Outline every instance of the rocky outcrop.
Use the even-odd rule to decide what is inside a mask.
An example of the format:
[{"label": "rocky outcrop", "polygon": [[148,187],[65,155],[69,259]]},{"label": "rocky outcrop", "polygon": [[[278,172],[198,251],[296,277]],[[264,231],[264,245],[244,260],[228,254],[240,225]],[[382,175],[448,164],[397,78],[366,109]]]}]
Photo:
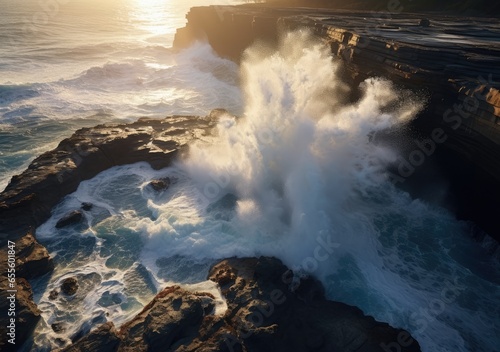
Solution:
[{"label": "rocky outcrop", "polygon": [[[51,271],[54,265],[53,261],[45,247],[38,243],[30,230],[28,234],[14,242],[15,244],[15,263],[16,277],[22,277],[27,279],[31,279],[45,274]],[[0,259],[1,263],[6,264],[7,262],[8,254],[7,247],[0,248]],[[6,274],[6,267],[2,266],[1,274]]]},{"label": "rocky outcrop", "polygon": [[[458,217],[475,221],[490,234],[500,240],[500,228],[496,219],[500,206],[497,200],[500,196],[500,61],[500,43],[495,40],[500,32],[499,19],[444,16],[403,13],[404,3],[391,2],[379,11],[349,11],[307,8],[291,8],[258,4],[235,6],[209,6],[192,8],[188,14],[186,27],[178,30],[174,42],[175,47],[184,48],[196,40],[206,40],[218,54],[236,61],[240,60],[245,49],[258,40],[274,44],[284,30],[307,28],[329,47],[333,55],[343,61],[346,74],[344,78],[352,85],[354,94],[360,82],[369,77],[376,76],[389,78],[400,86],[409,88],[427,97],[428,105],[411,127],[412,134],[401,139],[396,143],[407,148],[402,155],[406,157],[417,148],[413,140],[429,140],[436,130],[446,139],[437,149],[424,157],[432,160],[449,180],[451,197],[444,203],[453,204]],[[410,184],[409,189],[416,189],[426,182],[422,166],[418,165],[410,176],[397,173],[398,183]]]},{"label": "rocky outcrop", "polygon": [[184,290],[177,286],[166,288],[155,297],[142,311],[142,312],[131,321],[123,325],[120,330],[121,339],[120,348],[121,351],[152,351],[171,348],[171,346],[184,344],[182,342],[187,342],[197,335],[205,316],[205,312],[213,310],[210,295],[194,294]]},{"label": "rocky outcrop", "polygon": [[[12,243],[10,248],[6,246],[0,249],[0,308],[1,312],[0,319],[0,350],[5,351],[17,351],[18,349],[31,334],[40,319],[40,312],[33,300],[33,293],[30,285],[26,278],[28,279],[40,276],[52,270],[54,265],[52,260],[46,248],[39,244],[30,232],[25,236]],[[7,342],[13,337],[7,334],[10,332],[11,318],[14,318],[15,334],[15,345]],[[14,258],[13,262],[14,266],[9,266],[9,258]]]},{"label": "rocky outcrop", "polygon": [[[89,179],[101,172],[114,166],[140,162],[149,162],[153,168],[158,169],[168,166],[174,157],[186,147],[188,142],[207,134],[215,124],[218,116],[225,111],[218,110],[205,117],[174,116],[163,119],[141,119],[134,123],[119,125],[103,125],[79,130],[71,137],[62,141],[57,148],[36,158],[21,175],[14,176],[4,192],[0,193],[0,238],[2,246],[0,250],[0,278],[4,288],[7,284],[7,272],[8,240],[15,243],[15,266],[18,289],[17,295],[19,315],[16,346],[19,347],[29,335],[41,316],[32,300],[31,287],[25,279],[31,279],[50,272],[53,268],[53,262],[47,250],[35,240],[32,230],[49,218],[53,207],[61,201],[63,197],[75,191],[81,181]],[[78,209],[57,223],[62,227],[80,221],[84,214]],[[3,313],[0,317],[0,329],[5,328],[8,324],[8,316]],[[91,204],[82,204],[82,210],[91,209]],[[6,336],[2,331],[0,343],[4,343]],[[53,292],[52,298],[56,297],[59,292]],[[5,304],[6,300],[2,298],[1,304]],[[8,294],[2,290],[2,295]]]},{"label": "rocky outcrop", "polygon": [[26,234],[29,229],[39,226],[49,218],[52,207],[59,203],[64,196],[75,191],[81,181],[92,178],[100,172],[115,166],[147,161],[153,168],[158,169],[168,166],[172,160],[188,142],[205,134],[213,126],[217,114],[204,117],[175,116],[162,119],[141,119],[134,123],[119,125],[102,125],[91,128],[80,129],[71,137],[62,141],[57,148],[38,157],[31,164],[21,175],[14,176],[4,192],[0,194],[0,237],[2,241],[7,239],[14,240]]},{"label": "rocky outcrop", "polygon": [[219,262],[210,270],[209,279],[217,283],[227,303],[227,311],[222,315],[214,315],[214,298],[211,294],[186,291],[178,286],[168,287],[158,294],[136,317],[116,331],[110,322],[105,324],[63,351],[65,352],[88,351],[212,351],[282,352],[297,351],[355,351],[364,352],[385,351],[396,348],[400,351],[421,351],[418,342],[412,338],[408,332],[391,327],[363,314],[359,309],[342,303],[325,300],[322,284],[310,277],[292,283],[293,273],[278,260],[273,258],[262,257],[258,258],[229,259]]},{"label": "rocky outcrop", "polygon": [[74,210],[65,215],[60,219],[58,221],[55,226],[57,228],[62,228],[67,226],[76,224],[80,222],[84,219],[84,217],[83,213],[79,210]]},{"label": "rocky outcrop", "polygon": [[[0,309],[2,313],[0,328],[0,350],[5,352],[12,351],[19,351],[21,346],[30,336],[41,317],[41,312],[33,301],[33,293],[30,285],[27,280],[21,278],[17,278],[16,283],[13,288],[6,277],[2,275],[0,278]],[[8,315],[12,307],[15,315]],[[12,317],[15,320],[11,328],[12,323],[10,320]],[[9,335],[12,327],[14,334]],[[12,298],[13,294],[15,297],[15,302]],[[1,268],[3,273],[5,269]]]},{"label": "rocky outcrop", "polygon": [[151,181],[148,186],[152,188],[153,190],[157,192],[161,192],[166,190],[170,187],[171,181],[169,177],[165,177],[160,179]]},{"label": "rocky outcrop", "polygon": [[61,285],[61,291],[65,294],[70,296],[75,294],[78,290],[79,286],[77,279],[75,277],[72,277],[64,279]]},{"label": "rocky outcrop", "polygon": [[116,351],[118,346],[120,342],[117,331],[113,323],[109,322],[100,326],[100,327],[78,341],[78,342],[67,348],[63,351],[70,352],[87,352],[91,351],[108,352]]}]

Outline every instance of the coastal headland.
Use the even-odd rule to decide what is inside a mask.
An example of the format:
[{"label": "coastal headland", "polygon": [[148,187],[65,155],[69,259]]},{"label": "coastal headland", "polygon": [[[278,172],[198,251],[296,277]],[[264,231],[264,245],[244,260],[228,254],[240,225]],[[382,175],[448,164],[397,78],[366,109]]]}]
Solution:
[{"label": "coastal headland", "polygon": [[[404,187],[420,190],[428,168],[438,165],[441,173],[449,179],[458,217],[472,220],[493,237],[500,238],[500,229],[497,224],[500,171],[500,49],[498,21],[483,18],[479,27],[475,18],[413,15],[390,9],[377,17],[371,12],[355,12],[249,5],[245,6],[209,6],[190,9],[186,27],[178,30],[174,46],[180,50],[198,40],[206,40],[219,55],[239,62],[247,47],[259,40],[273,46],[284,31],[306,28],[329,46],[332,53],[345,63],[345,79],[353,88],[368,77],[378,76],[387,78],[399,85],[424,94],[427,98],[426,108],[413,123],[416,131],[413,147],[407,145],[407,157],[394,166],[394,181]],[[117,329],[109,322],[67,347],[67,351],[93,350],[98,351],[149,350],[160,347],[171,350],[244,351],[284,350],[325,351],[382,351],[387,350],[420,351],[419,343],[405,331],[391,327],[363,314],[358,308],[326,300],[320,283],[308,276],[295,287],[286,278],[291,272],[275,258],[224,259],[213,267],[208,278],[218,284],[229,307],[222,317],[214,314],[213,298],[206,294],[188,292],[179,287],[167,287],[131,321]],[[50,217],[52,209],[67,195],[75,191],[79,184],[114,166],[146,161],[155,169],[164,168],[185,151],[190,142],[211,133],[222,110],[217,110],[205,117],[173,116],[161,120],[143,119],[130,124],[104,125],[82,129],[60,143],[57,148],[36,158],[24,173],[14,176],[0,198],[0,221],[2,289],[1,305],[8,304],[8,271],[9,243],[15,244],[17,341],[15,347],[6,341],[9,318],[2,316],[0,330],[0,346],[4,351],[15,350],[27,340],[41,317],[28,280],[52,272],[53,261],[48,252],[36,239],[35,229]],[[498,250],[498,242],[493,243],[492,253]]]}]

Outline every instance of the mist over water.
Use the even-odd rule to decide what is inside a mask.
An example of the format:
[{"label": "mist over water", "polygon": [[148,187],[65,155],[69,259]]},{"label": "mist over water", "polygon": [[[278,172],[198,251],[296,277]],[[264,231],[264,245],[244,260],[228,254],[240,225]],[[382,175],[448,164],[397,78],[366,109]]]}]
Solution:
[{"label": "mist over water", "polygon": [[[332,231],[343,232],[341,228],[335,229],[336,223],[344,223],[337,216],[344,218],[347,208],[386,181],[383,173],[385,164],[395,158],[394,151],[368,143],[369,134],[407,122],[419,109],[420,103],[413,101],[398,102],[398,95],[387,80],[371,79],[363,83],[363,98],[354,104],[346,104],[347,87],[336,77],[337,63],[333,62],[326,48],[320,44],[311,45],[306,33],[294,33],[286,36],[280,50],[273,54],[261,56],[258,49],[248,51],[246,60],[242,63],[243,88],[246,102],[243,118],[223,117],[218,127],[218,136],[208,143],[202,142],[191,147],[189,159],[182,165],[207,198],[215,198],[229,192],[237,195],[236,218],[250,226],[249,236],[257,232],[286,241],[281,257],[288,258],[288,264],[296,264],[302,255],[310,256],[316,244],[308,240],[321,234],[332,235]],[[301,253],[293,253],[300,248]]]}]

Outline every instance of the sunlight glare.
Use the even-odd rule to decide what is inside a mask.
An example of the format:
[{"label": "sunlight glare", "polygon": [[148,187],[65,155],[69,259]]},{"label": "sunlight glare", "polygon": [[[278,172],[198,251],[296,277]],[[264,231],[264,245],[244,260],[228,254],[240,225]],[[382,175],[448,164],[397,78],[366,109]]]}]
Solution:
[{"label": "sunlight glare", "polygon": [[153,35],[162,35],[168,32],[168,28],[172,12],[170,0],[133,0],[133,11],[132,15],[139,24],[139,28]]}]

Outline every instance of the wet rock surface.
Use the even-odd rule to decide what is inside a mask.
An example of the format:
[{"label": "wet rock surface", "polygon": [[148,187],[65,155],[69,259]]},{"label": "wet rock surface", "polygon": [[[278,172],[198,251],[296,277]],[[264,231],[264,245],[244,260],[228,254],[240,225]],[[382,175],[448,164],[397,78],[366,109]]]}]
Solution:
[{"label": "wet rock surface", "polygon": [[357,308],[341,303],[326,300],[322,285],[314,278],[306,278],[291,285],[292,272],[277,259],[263,257],[259,258],[228,259],[221,261],[211,268],[208,278],[219,285],[228,307],[223,315],[213,315],[213,296],[206,293],[191,292],[176,286],[165,288],[134,318],[116,331],[110,323],[106,323],[64,350],[69,351],[227,351],[285,352],[292,351],[364,351],[385,351],[399,341],[405,341],[400,351],[420,351],[419,344],[406,331],[397,329],[366,316]]},{"label": "wet rock surface", "polygon": [[59,322],[51,324],[51,326],[52,330],[57,333],[61,333],[65,331],[64,324]]},{"label": "wet rock surface", "polygon": [[57,228],[61,228],[80,223],[84,218],[84,216],[82,212],[78,210],[74,210],[65,215],[57,222],[55,227]]},{"label": "wet rock surface", "polygon": [[79,287],[78,281],[75,277],[71,277],[63,280],[61,284],[61,292],[65,294],[70,296],[75,294],[77,291]]},{"label": "wet rock surface", "polygon": [[49,300],[54,300],[58,298],[59,296],[59,291],[55,289],[51,291],[50,290],[49,296]]},{"label": "wet rock surface", "polygon": [[89,211],[92,210],[93,206],[93,204],[91,203],[85,202],[81,204],[81,209],[85,211]]},{"label": "wet rock surface", "polygon": [[160,179],[151,181],[148,186],[152,188],[153,190],[157,192],[161,192],[167,190],[169,187],[171,183],[171,181],[169,177],[165,177]]},{"label": "wet rock surface", "polygon": [[81,339],[76,343],[67,348],[64,349],[64,351],[69,352],[87,352],[92,351],[107,352],[116,351],[120,341],[117,331],[113,323],[109,322],[100,326],[100,327]]},{"label": "wet rock surface", "polygon": [[[53,269],[54,265],[53,261],[45,247],[38,243],[31,231],[23,237],[14,242],[15,244],[15,263],[16,277],[22,277],[27,279],[31,279],[45,274],[49,272]],[[8,254],[7,247],[0,248],[0,259],[1,263],[6,264],[8,259]],[[6,273],[6,267],[2,267],[2,273]]]}]

